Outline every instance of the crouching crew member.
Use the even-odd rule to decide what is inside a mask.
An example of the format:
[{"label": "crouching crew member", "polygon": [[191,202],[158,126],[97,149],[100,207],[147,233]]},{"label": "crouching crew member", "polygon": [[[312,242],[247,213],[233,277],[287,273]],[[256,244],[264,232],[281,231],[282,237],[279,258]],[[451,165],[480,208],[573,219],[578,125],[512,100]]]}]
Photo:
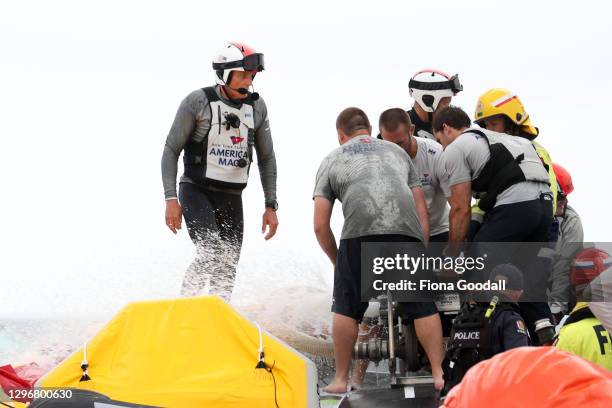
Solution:
[{"label": "crouching crew member", "polygon": [[[513,261],[524,273],[527,297],[538,301],[520,304],[522,314],[535,338],[535,323],[542,319],[551,319],[551,314],[546,299],[546,292],[550,272],[532,265],[541,248],[537,245],[528,247],[529,255],[518,257],[510,251],[502,254],[496,242],[547,242],[552,221],[552,195],[549,185],[549,176],[533,145],[529,140],[483,129],[470,128],[471,122],[467,114],[459,108],[450,106],[434,115],[433,128],[436,137],[444,147],[444,161],[449,178],[451,194],[451,204],[449,224],[449,244],[447,255],[456,256],[461,252],[468,232],[471,216],[471,204],[472,192],[479,200],[479,206],[486,214],[482,226],[475,236],[472,250],[474,254],[496,254],[500,262],[491,261],[489,265]],[[520,262],[512,257],[522,258],[524,263]]]},{"label": "crouching crew member", "polygon": [[448,186],[448,179],[442,157],[443,148],[440,144],[431,139],[414,137],[415,127],[409,116],[403,109],[393,108],[382,113],[379,120],[379,126],[382,139],[397,144],[410,156],[421,182],[428,209],[430,234],[429,242],[448,242],[448,224],[449,210],[447,197],[450,193]]},{"label": "crouching crew member", "polygon": [[[314,192],[314,229],[319,244],[335,267],[332,309],[334,313],[332,331],[336,372],[333,380],[323,391],[333,393],[345,393],[349,388],[349,370],[354,347],[358,334],[358,324],[362,319],[369,303],[362,301],[361,284],[361,259],[362,243],[375,242],[424,242],[429,235],[426,204],[420,181],[408,154],[397,145],[371,137],[371,126],[367,115],[359,108],[348,108],[341,112],[336,121],[337,136],[340,146],[325,157],[318,170]],[[433,302],[399,304],[403,317],[414,322],[417,335],[430,361],[436,389],[441,389],[443,385],[442,367],[442,331],[438,312]],[[344,220],[340,242],[338,247],[330,225],[333,206],[336,200],[341,201]]]},{"label": "crouching crew member", "polygon": [[[557,186],[556,175],[553,170],[552,161],[547,150],[535,140],[539,134],[539,129],[532,124],[530,115],[526,111],[522,102],[518,96],[509,90],[501,88],[493,88],[481,95],[478,100],[474,120],[480,127],[493,131],[527,139],[532,142],[538,155],[548,170],[549,182],[553,198],[552,204],[553,214],[556,208]],[[485,214],[477,204],[472,207],[472,222],[470,234],[471,239],[480,226]],[[549,240],[554,243],[557,239],[558,227],[553,218],[553,226],[551,230]]]}]

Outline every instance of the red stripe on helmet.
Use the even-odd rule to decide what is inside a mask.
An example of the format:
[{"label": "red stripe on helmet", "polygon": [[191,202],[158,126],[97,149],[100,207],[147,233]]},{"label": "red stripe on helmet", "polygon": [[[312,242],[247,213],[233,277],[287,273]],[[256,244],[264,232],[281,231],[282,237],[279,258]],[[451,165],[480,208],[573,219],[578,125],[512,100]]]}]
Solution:
[{"label": "red stripe on helmet", "polygon": [[598,276],[612,264],[612,259],[608,253],[598,248],[587,248],[577,254],[572,264],[570,271],[570,282],[574,285],[589,283]]},{"label": "red stripe on helmet", "polygon": [[513,100],[517,99],[517,96],[515,95],[510,98],[507,99],[496,105],[493,106],[497,108],[502,106],[507,103],[508,103]]},{"label": "red stripe on helmet", "polygon": [[243,43],[235,42],[231,42],[231,44],[238,48],[242,53],[244,57],[248,56],[252,54],[255,54],[256,52],[254,49]]}]

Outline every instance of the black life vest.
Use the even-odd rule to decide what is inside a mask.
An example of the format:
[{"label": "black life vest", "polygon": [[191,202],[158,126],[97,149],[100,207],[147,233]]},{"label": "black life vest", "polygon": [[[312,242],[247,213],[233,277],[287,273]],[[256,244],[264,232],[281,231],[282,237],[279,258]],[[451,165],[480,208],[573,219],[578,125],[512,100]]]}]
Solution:
[{"label": "black life vest", "polygon": [[422,121],[414,109],[407,111],[412,123],[415,127],[414,135],[417,137],[420,137],[436,141],[436,140],[433,134],[432,126],[432,122],[426,122]]},{"label": "black life vest", "polygon": [[249,100],[245,101],[238,107],[229,106],[217,94],[214,87],[202,88],[206,95],[211,115],[210,129],[201,142],[189,141],[184,148],[184,163],[185,175],[197,184],[236,189],[244,189],[247,184],[250,165],[252,161],[252,152],[255,138],[253,102]]},{"label": "black life vest", "polygon": [[483,131],[475,129],[469,129],[464,133],[474,133],[484,138],[490,148],[490,157],[476,179],[472,180],[472,189],[480,200],[478,205],[484,211],[488,211],[494,207],[498,195],[511,186],[524,181],[531,181],[549,184],[548,173],[537,153],[533,144],[527,139],[489,131]]}]

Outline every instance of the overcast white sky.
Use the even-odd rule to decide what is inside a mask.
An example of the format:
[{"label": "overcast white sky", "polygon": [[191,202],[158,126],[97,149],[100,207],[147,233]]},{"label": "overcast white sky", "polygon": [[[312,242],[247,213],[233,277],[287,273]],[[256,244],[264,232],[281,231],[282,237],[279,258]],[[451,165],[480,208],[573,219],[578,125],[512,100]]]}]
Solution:
[{"label": "overcast white sky", "polygon": [[274,241],[264,242],[259,233],[263,197],[256,170],[245,193],[246,234],[236,295],[245,298],[286,285],[304,284],[329,289],[333,270],[316,243],[311,226],[311,195],[315,174],[322,157],[336,145],[334,123],[337,112],[350,105],[362,107],[376,124],[379,113],[390,107],[410,107],[407,82],[417,69],[432,67],[459,74],[466,90],[453,101],[472,114],[478,96],[491,87],[509,87],[521,97],[541,135],[538,140],[548,149],[554,160],[572,171],[576,190],[569,198],[582,217],[587,240],[611,241],[609,210],[612,195],[608,178],[612,143],[609,127],[612,61],[610,41],[612,37],[610,1],[555,2],[429,1],[224,2],[22,1],[5,4],[0,17],[0,174],[2,186],[0,244],[0,317],[111,313],[129,300],[175,296],[193,250],[185,230],[176,238],[166,229],[159,163],[164,142],[180,100],[193,90],[214,83],[210,59],[225,40],[242,40],[265,54],[267,70],[256,78],[256,88],[268,104],[279,169],[280,230]]}]

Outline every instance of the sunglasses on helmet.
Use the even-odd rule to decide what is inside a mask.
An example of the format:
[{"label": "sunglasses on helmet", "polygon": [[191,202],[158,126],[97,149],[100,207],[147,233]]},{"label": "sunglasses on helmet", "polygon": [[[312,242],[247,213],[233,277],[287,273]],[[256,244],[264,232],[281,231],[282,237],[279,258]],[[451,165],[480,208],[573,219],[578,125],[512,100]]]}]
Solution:
[{"label": "sunglasses on helmet", "polygon": [[261,53],[256,53],[246,56],[241,60],[222,63],[213,63],[213,69],[218,70],[224,70],[234,68],[242,68],[246,71],[253,71],[260,72],[264,70],[264,55]]}]

